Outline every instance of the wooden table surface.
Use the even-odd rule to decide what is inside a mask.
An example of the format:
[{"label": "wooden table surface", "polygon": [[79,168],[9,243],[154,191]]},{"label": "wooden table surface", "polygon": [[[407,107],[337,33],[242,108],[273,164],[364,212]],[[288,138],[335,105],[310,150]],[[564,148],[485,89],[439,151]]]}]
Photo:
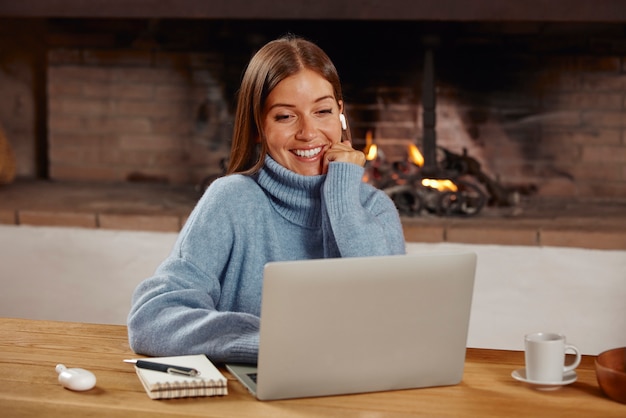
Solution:
[{"label": "wooden table surface", "polygon": [[[193,398],[170,400],[152,400],[148,398],[131,365],[123,363],[122,359],[134,356],[128,345],[126,327],[122,326],[1,318],[0,324],[0,417],[77,417],[98,416],[130,418],[135,417],[274,417],[405,417],[409,416],[500,417],[580,416],[626,417],[626,406],[606,398],[598,388],[594,368],[594,356],[584,356],[575,383],[550,391],[541,391],[511,378],[512,371],[523,366],[523,352],[479,349],[468,349],[463,382],[455,386],[317,398],[264,402],[255,400],[237,380],[224,371],[228,379],[229,395],[222,397]],[[58,383],[55,367],[58,363],[88,369],[96,374],[97,386],[88,392],[73,392],[64,388]]]}]

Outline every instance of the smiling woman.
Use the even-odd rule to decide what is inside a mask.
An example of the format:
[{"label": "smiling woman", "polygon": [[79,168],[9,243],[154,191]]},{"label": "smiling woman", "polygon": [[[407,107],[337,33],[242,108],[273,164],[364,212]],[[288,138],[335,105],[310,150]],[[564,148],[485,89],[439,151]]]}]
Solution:
[{"label": "smiling woman", "polygon": [[268,152],[276,162],[296,173],[304,175],[318,175],[326,172],[328,162],[324,157],[327,151],[340,142],[341,130],[339,115],[343,104],[334,97],[332,85],[315,71],[304,69],[284,79],[271,91],[266,100],[261,132],[261,140],[267,143]]},{"label": "smiling woman", "polygon": [[398,213],[393,203],[385,193],[362,181],[365,158],[363,153],[352,148],[349,128],[341,117],[344,105],[337,71],[327,55],[316,44],[291,36],[270,42],[260,49],[251,60],[244,74],[239,94],[228,175],[214,181],[197,204],[182,230],[171,254],[158,268],[154,275],[141,283],[135,290],[128,325],[131,347],[139,353],[156,356],[206,354],[215,362],[253,363],[257,361],[263,269],[267,262],[305,259],[403,254],[405,250],[404,236]]},{"label": "smiling woman", "polygon": [[299,174],[306,175],[317,175],[327,173],[329,161],[349,162],[363,166],[365,162],[365,155],[360,151],[354,150],[348,141],[341,143],[342,129],[340,117],[343,110],[343,102],[334,97],[332,85],[314,70],[303,69],[295,74],[284,79],[271,91],[266,100],[261,133],[262,141],[266,142],[269,155],[281,165]]},{"label": "smiling woman", "polygon": [[[282,126],[277,135],[284,134],[287,126],[299,128],[297,134],[298,139],[305,142],[316,136],[326,136],[331,144],[343,142],[350,146],[342,151],[351,151],[351,133],[346,123],[342,123],[340,119],[344,108],[342,88],[336,68],[328,56],[317,45],[296,37],[287,37],[269,43],[259,50],[251,60],[244,74],[239,94],[229,172],[255,173],[260,169],[268,152],[268,139],[273,142],[275,135],[270,136],[271,127]],[[309,153],[321,145],[305,146],[300,145],[294,149],[300,150],[300,154]],[[312,121],[323,121],[327,122],[323,126],[318,123],[313,125]],[[271,154],[273,158],[279,158]]]}]

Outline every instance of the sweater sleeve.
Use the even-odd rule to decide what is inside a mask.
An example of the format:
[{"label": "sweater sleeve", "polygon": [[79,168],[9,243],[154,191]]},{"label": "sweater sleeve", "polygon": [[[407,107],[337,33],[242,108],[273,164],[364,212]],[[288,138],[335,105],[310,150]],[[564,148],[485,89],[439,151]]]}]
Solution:
[{"label": "sweater sleeve", "polygon": [[[252,363],[257,362],[260,319],[258,315],[261,278],[241,267],[241,259],[236,258],[246,250],[234,248],[233,227],[230,217],[232,212],[225,207],[219,191],[209,189],[194,210],[179,237],[171,254],[157,269],[154,275],[140,283],[133,294],[131,308],[127,321],[130,345],[135,352],[152,356],[168,356],[194,354],[206,354],[212,361]],[[248,300],[248,306],[237,305],[236,300]],[[254,297],[240,296],[246,289]],[[225,191],[221,194],[232,199],[232,193]]]},{"label": "sweater sleeve", "polygon": [[327,178],[323,187],[324,220],[331,232],[329,240],[334,241],[334,245],[341,257],[352,257],[390,255],[404,254],[406,250],[404,236],[399,214],[394,204],[386,194],[370,185],[362,182],[363,168],[355,164],[334,162],[329,165]]},{"label": "sweater sleeve", "polygon": [[132,309],[129,315],[128,328],[130,346],[135,352],[151,356],[170,356],[192,354],[205,354],[214,362],[231,362],[257,363],[259,319],[256,315],[239,312],[221,312],[216,309],[214,298],[199,279],[205,277],[194,266],[181,259],[168,259],[154,276],[140,284],[133,295]]}]

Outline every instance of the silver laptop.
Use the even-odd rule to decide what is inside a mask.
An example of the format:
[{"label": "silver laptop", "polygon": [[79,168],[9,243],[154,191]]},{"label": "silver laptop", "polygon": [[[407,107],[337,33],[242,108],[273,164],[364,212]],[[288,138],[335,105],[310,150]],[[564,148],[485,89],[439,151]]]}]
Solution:
[{"label": "silver laptop", "polygon": [[262,300],[258,365],[227,364],[227,368],[260,400],[311,397],[416,388],[458,384],[462,380],[476,264],[476,254],[471,252],[428,253],[413,255],[327,259],[267,263],[265,267]]}]

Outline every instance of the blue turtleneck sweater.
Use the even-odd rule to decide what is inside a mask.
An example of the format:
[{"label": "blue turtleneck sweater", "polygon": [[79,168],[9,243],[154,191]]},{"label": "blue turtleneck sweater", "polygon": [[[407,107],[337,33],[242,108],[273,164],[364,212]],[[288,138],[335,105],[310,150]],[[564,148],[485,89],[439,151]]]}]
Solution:
[{"label": "blue turtleneck sweater", "polygon": [[128,317],[128,329],[131,348],[138,353],[154,356],[169,356],[191,354],[207,354],[213,361],[257,363],[263,266],[269,261],[404,254],[405,244],[400,219],[393,203],[384,192],[362,182],[363,168],[355,164],[332,162],[326,175],[302,176],[286,169],[268,156],[263,167],[255,176],[232,175],[221,178],[212,183],[194,209],[182,230],[169,257],[158,267],[154,275],[140,283],[133,294],[131,310]]}]

